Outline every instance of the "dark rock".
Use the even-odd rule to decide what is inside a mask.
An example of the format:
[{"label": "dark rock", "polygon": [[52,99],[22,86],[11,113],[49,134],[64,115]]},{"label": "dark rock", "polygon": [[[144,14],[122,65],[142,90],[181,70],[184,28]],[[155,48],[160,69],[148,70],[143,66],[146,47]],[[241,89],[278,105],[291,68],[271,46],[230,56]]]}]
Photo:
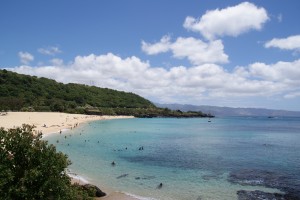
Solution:
[{"label": "dark rock", "polygon": [[268,193],[261,191],[257,190],[253,191],[249,191],[241,190],[237,192],[238,198],[238,200],[255,200],[259,199],[268,200],[285,200],[284,196],[283,194],[273,193]]},{"label": "dark rock", "polygon": [[86,184],[82,186],[83,188],[84,189],[88,191],[94,190],[96,191],[94,195],[92,196],[96,197],[100,197],[107,196],[105,195],[107,194],[100,190],[97,186],[90,184]]},{"label": "dark rock", "polygon": [[154,179],[156,177],[154,176],[143,176],[142,178],[143,180],[147,180]]},{"label": "dark rock", "polygon": [[117,179],[123,178],[128,176],[130,174],[123,174],[119,176],[118,175]]},{"label": "dark rock", "polygon": [[297,191],[297,189],[292,189],[288,188],[285,190],[286,194],[284,196],[286,200],[300,200],[300,189],[299,187]]},{"label": "dark rock", "polygon": [[[245,170],[241,170],[233,172],[231,172],[228,178],[228,181],[235,184],[245,185],[258,186],[262,186],[270,188],[275,188],[280,190],[284,192],[285,193],[283,196],[285,200],[300,200],[300,182],[297,178],[290,176],[285,176],[281,174],[269,171],[263,170],[252,170],[249,169]],[[253,193],[256,194],[258,193]]]},{"label": "dark rock", "polygon": [[261,170],[242,170],[230,173],[228,180],[229,182],[238,184],[243,185],[260,186],[264,186],[274,188],[280,188],[281,184],[286,178],[286,177],[277,174],[273,172]]}]

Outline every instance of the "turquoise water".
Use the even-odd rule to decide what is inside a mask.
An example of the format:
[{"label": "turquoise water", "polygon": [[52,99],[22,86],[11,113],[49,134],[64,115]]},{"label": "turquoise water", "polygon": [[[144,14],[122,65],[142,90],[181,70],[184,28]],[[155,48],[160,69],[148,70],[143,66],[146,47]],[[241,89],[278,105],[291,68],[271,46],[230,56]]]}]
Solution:
[{"label": "turquoise water", "polygon": [[[297,189],[300,178],[300,118],[239,118],[214,118],[210,124],[207,119],[196,118],[192,119],[168,119],[163,118],[110,120],[93,122],[67,132],[46,137],[49,142],[55,144],[58,150],[68,154],[73,164],[69,167],[71,171],[81,175],[89,181],[100,185],[105,182],[106,186],[116,190],[154,199],[171,200],[179,200],[188,199],[192,200],[217,199],[238,199],[237,190],[259,190],[267,192],[283,192],[283,184],[290,186]],[[261,172],[267,171],[275,175],[287,177],[288,183],[279,183],[274,188],[267,184],[239,184],[229,181],[229,176],[241,170],[249,170]],[[162,188],[156,188],[160,183],[164,183]],[[111,165],[112,161],[116,163],[115,167]],[[254,180],[244,180],[248,183]]]}]

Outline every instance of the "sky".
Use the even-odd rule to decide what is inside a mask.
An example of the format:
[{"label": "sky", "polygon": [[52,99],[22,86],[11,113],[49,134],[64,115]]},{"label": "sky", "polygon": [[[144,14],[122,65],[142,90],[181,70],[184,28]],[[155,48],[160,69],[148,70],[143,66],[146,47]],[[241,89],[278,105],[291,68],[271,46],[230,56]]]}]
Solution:
[{"label": "sky", "polygon": [[32,0],[28,1],[10,0],[0,0],[0,68],[21,73],[54,79],[59,82],[67,83],[72,82],[136,93],[156,103],[176,103],[185,104],[280,109],[300,111],[300,0],[258,0],[254,1],[220,0],[155,0],[151,1],[141,0]]}]

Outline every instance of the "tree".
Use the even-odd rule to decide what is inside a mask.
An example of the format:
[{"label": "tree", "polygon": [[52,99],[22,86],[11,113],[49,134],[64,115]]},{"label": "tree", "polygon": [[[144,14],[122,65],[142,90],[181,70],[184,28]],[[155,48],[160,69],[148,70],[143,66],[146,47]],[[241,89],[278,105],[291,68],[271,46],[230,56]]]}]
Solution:
[{"label": "tree", "polygon": [[64,103],[62,101],[58,100],[54,100],[52,104],[50,106],[51,110],[54,111],[63,112],[65,108]]},{"label": "tree", "polygon": [[1,196],[0,199],[4,199],[8,200],[13,199],[28,199],[32,200],[37,199],[86,199],[84,192],[79,190],[78,187],[72,186],[70,179],[66,173],[67,166],[71,164],[66,155],[60,152],[57,152],[54,145],[48,145],[47,141],[41,140],[43,134],[33,134],[33,126],[28,125],[23,125],[21,128],[11,129],[7,131],[0,127],[0,192]]}]

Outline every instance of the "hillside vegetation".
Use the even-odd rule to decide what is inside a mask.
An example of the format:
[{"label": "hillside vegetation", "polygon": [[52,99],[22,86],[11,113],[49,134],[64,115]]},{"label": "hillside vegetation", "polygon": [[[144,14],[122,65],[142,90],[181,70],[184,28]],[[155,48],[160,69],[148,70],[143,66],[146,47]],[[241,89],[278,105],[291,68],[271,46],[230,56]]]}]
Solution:
[{"label": "hillside vegetation", "polygon": [[155,117],[159,116],[170,117],[203,117],[208,116],[200,112],[184,112],[158,108],[148,100],[137,95],[136,94],[91,86],[71,83],[67,84],[59,83],[53,80],[45,78],[40,78],[33,76],[19,74],[5,70],[0,70],[0,111],[4,110],[19,111],[53,111],[73,113],[79,113],[103,115],[133,115],[137,117]]}]

